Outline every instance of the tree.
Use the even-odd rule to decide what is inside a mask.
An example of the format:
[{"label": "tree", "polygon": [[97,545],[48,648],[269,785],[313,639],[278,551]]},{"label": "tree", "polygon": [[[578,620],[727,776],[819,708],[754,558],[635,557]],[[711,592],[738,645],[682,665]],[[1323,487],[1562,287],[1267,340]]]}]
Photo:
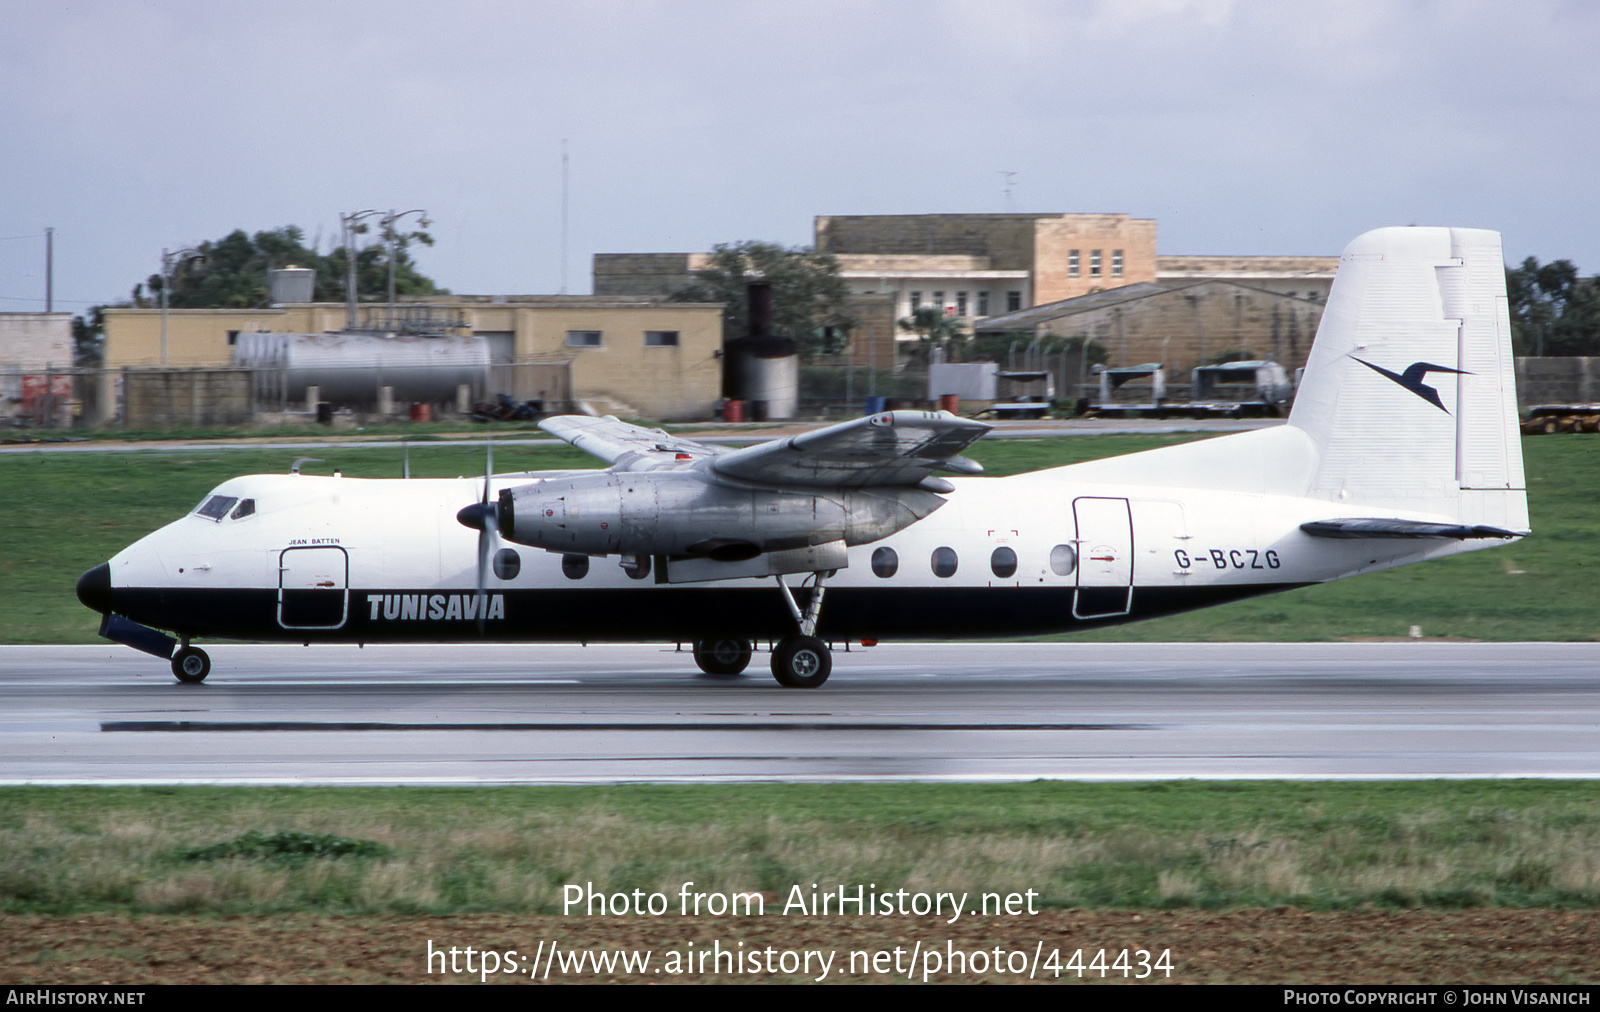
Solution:
[{"label": "tree", "polygon": [[772,335],[795,339],[803,357],[841,353],[856,322],[846,309],[847,287],[839,277],[837,258],[806,247],[787,248],[775,243],[749,241],[715,246],[705,269],[695,272],[695,280],[668,296],[674,302],[724,302],[724,341],[742,336],[748,332],[748,283],[762,279],[772,286]]},{"label": "tree", "polygon": [[[168,304],[172,308],[249,308],[265,304],[269,300],[268,270],[292,266],[307,267],[316,271],[313,301],[341,302],[346,300],[347,252],[342,246],[326,256],[304,246],[302,230],[294,225],[249,235],[239,229],[218,240],[197,245],[197,255],[174,262]],[[431,245],[433,240],[426,232],[398,233],[395,244],[396,291],[401,294],[448,294],[415,269],[407,248],[413,241]],[[381,242],[356,250],[358,296],[375,300],[387,298],[388,248]],[[157,273],[132,290],[136,305],[157,304],[164,279]]]},{"label": "tree", "polygon": [[1522,355],[1600,356],[1600,277],[1579,278],[1577,268],[1568,260],[1559,260],[1541,265],[1536,258],[1528,257],[1519,267],[1506,270],[1506,282],[1514,345]]},{"label": "tree", "polygon": [[104,325],[103,306],[93,306],[86,314],[72,317],[72,328],[74,365],[80,368],[99,368],[103,363]]},{"label": "tree", "polygon": [[918,334],[922,342],[920,350],[923,361],[933,362],[932,353],[935,348],[948,361],[953,351],[957,357],[964,351],[967,336],[958,318],[946,315],[941,306],[929,305],[917,307],[911,315],[898,321],[900,329]]}]

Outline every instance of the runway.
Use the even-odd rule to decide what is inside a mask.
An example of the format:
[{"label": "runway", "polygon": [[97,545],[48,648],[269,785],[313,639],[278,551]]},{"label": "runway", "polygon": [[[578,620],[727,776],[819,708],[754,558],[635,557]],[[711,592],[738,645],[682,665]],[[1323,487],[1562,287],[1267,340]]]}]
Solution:
[{"label": "runway", "polygon": [[836,654],[833,678],[820,691],[781,690],[767,672],[763,653],[741,679],[709,679],[669,646],[210,646],[214,671],[201,687],[175,684],[165,662],[120,646],[0,646],[0,784],[458,784],[800,780],[808,781],[1234,778],[1600,777],[1600,644],[1374,643],[1334,644],[1082,644],[1068,643],[894,644]]}]

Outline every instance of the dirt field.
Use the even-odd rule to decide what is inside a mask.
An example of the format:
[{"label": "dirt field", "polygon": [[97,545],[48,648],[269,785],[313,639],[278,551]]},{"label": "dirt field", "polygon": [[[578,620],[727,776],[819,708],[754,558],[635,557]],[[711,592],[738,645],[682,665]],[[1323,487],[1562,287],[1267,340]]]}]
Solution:
[{"label": "dirt field", "polygon": [[[275,918],[142,917],[97,914],[65,919],[14,915],[0,920],[0,981],[17,984],[294,983],[478,983],[479,974],[465,972],[469,945],[478,971],[484,950],[516,950],[520,973],[492,973],[493,983],[527,982],[535,958],[543,980],[551,940],[562,954],[588,949],[650,950],[647,972],[552,970],[548,981],[736,982],[797,981],[821,976],[819,956],[801,973],[792,954],[785,973],[782,953],[805,949],[834,952],[829,982],[905,981],[894,969],[896,945],[904,970],[919,939],[923,945],[911,976],[938,981],[1025,982],[1029,970],[995,972],[995,946],[1002,964],[1020,968],[1040,957],[1039,977],[1049,979],[1047,956],[1055,948],[1063,969],[1079,948],[1090,965],[1101,948],[1112,966],[1121,950],[1149,949],[1152,963],[1170,949],[1172,974],[1153,969],[1146,981],[1184,983],[1592,983],[1600,980],[1600,911],[1503,910],[1318,913],[1283,908],[1272,910],[1143,912],[1055,911],[1005,920],[968,918],[949,926],[934,918],[865,917],[724,919],[616,918],[485,916],[393,918],[287,916]],[[723,973],[688,968],[684,960],[718,947],[739,955],[744,972],[728,972],[731,960],[723,956]],[[950,947],[969,954],[965,973],[932,964],[931,950],[944,962]],[[426,955],[430,941],[435,951],[457,948],[457,973],[446,972],[447,955],[435,955],[430,975]],[[875,952],[885,972],[863,972]],[[1135,950],[1129,955],[1130,979],[1141,971]],[[1124,971],[1112,967],[1104,979],[1121,983]],[[1099,983],[1099,969],[1088,969],[1083,979]],[[868,953],[850,971],[851,952]],[[1077,981],[1076,969],[1064,969],[1062,980]]]}]

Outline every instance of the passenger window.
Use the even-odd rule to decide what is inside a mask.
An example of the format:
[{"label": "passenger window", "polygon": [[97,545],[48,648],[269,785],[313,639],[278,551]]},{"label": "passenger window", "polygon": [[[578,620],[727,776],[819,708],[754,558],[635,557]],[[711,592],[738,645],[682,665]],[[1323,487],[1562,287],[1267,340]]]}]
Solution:
[{"label": "passenger window", "polygon": [[647,554],[641,554],[634,557],[632,565],[625,563],[621,567],[629,579],[640,580],[647,578],[651,571],[651,557]]},{"label": "passenger window", "polygon": [[574,580],[582,579],[587,573],[589,569],[589,559],[587,555],[569,553],[562,556],[562,572],[568,578]]},{"label": "passenger window", "polygon": [[1014,551],[1007,547],[999,547],[994,550],[991,556],[991,569],[996,577],[1009,578],[1017,572],[1017,557]]},{"label": "passenger window", "polygon": [[237,497],[231,497],[216,495],[207,499],[196,511],[198,515],[217,521],[223,519],[238,501]]},{"label": "passenger window", "polygon": [[932,553],[932,569],[935,577],[948,578],[956,573],[958,566],[958,560],[956,552],[950,547],[939,547]]},{"label": "passenger window", "polygon": [[230,519],[237,520],[253,515],[256,510],[254,499],[247,498],[242,500],[230,515]]},{"label": "passenger window", "polygon": [[898,569],[898,557],[895,550],[885,546],[875,550],[871,557],[871,569],[876,576],[887,579],[894,576]]},{"label": "passenger window", "polygon": [[1072,574],[1075,569],[1077,558],[1075,550],[1071,545],[1056,545],[1050,552],[1049,562],[1052,572],[1059,576],[1067,576]]},{"label": "passenger window", "polygon": [[500,580],[512,580],[520,573],[520,556],[514,549],[505,548],[498,551],[494,557],[493,564],[493,571]]}]

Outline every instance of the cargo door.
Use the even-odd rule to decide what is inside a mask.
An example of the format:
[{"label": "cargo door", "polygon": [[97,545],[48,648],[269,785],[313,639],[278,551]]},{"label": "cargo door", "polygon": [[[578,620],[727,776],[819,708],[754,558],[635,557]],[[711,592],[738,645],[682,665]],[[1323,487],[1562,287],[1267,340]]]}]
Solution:
[{"label": "cargo door", "polygon": [[281,552],[278,616],[280,626],[287,629],[336,629],[343,626],[347,618],[348,593],[347,586],[348,560],[344,548],[327,546],[307,546],[286,549]]}]

